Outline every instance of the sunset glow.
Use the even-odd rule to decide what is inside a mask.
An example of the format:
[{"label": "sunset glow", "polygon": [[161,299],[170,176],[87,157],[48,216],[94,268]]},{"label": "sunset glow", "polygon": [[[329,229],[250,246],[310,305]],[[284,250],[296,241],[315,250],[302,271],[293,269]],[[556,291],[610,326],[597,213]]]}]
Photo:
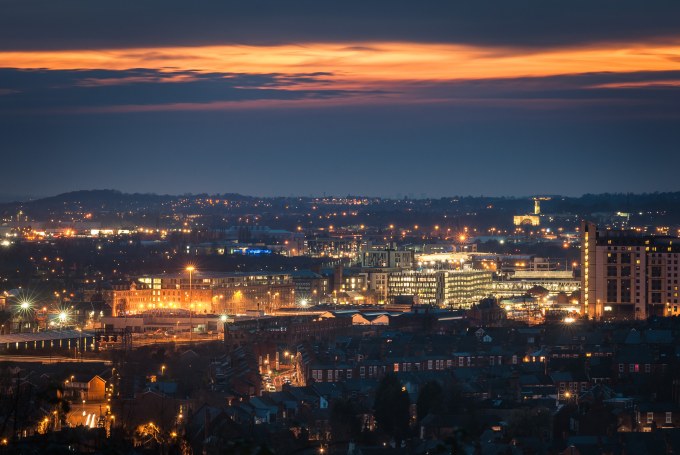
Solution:
[{"label": "sunset glow", "polygon": [[52,70],[87,69],[125,70],[133,68],[150,68],[165,71],[183,71],[263,74],[274,73],[304,73],[325,72],[332,73],[346,82],[350,80],[357,82],[477,79],[541,76],[595,72],[661,71],[680,69],[680,63],[677,59],[680,49],[678,45],[656,46],[633,45],[616,47],[594,47],[529,51],[520,49],[487,48],[457,45],[410,43],[369,43],[345,45],[318,43],[320,44],[268,46],[216,46],[126,49],[13,52],[0,52],[0,59],[6,67],[26,69],[45,68]]},{"label": "sunset glow", "polygon": [[[642,3],[631,0],[509,1],[460,2],[429,0],[425,2],[348,0],[341,2],[258,0],[253,2],[157,0],[122,2],[7,0],[0,18],[0,144],[6,169],[28,169],[36,158],[47,163],[25,180],[23,172],[13,172],[5,178],[11,191],[24,195],[47,194],[85,187],[157,192],[230,191],[252,194],[367,194],[393,195],[512,194],[517,195],[676,190],[677,180],[680,107],[680,2],[653,0]],[[662,168],[663,176],[640,175],[644,167]],[[101,155],[109,161],[90,171]],[[550,159],[550,172],[540,165]]]}]

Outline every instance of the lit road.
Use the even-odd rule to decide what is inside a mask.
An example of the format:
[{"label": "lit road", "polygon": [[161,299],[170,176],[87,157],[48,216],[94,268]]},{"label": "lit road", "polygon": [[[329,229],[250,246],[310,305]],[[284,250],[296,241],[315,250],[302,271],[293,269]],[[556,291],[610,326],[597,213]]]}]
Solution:
[{"label": "lit road", "polygon": [[83,425],[92,428],[96,427],[100,414],[106,414],[106,403],[88,403],[84,404],[76,402],[71,404],[71,412],[68,414],[67,419],[69,426],[76,426]]},{"label": "lit road", "polygon": [[55,363],[103,363],[107,365],[111,365],[111,361],[100,359],[90,359],[92,358],[77,359],[61,356],[35,356],[13,355],[0,355],[0,362],[4,361],[15,362],[38,363],[48,364]]},{"label": "lit road", "polygon": [[173,343],[178,344],[205,343],[204,342],[224,341],[223,334],[203,335],[195,335],[191,338],[187,335],[174,335],[170,337],[154,335],[155,336],[141,335],[134,334],[132,344],[133,348],[138,346]]},{"label": "lit road", "polygon": [[[284,378],[288,378],[293,386],[298,385],[295,369],[289,365],[280,365],[280,370],[272,372],[271,377],[272,381],[271,382],[275,387],[277,391],[281,390],[284,383]],[[266,381],[263,381],[264,387],[266,391]]]}]

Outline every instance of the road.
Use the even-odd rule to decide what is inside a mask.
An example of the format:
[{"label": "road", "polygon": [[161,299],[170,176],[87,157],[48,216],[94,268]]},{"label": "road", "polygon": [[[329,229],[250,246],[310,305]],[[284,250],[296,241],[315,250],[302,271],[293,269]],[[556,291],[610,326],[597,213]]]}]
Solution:
[{"label": "road", "polygon": [[191,338],[186,335],[175,335],[171,336],[159,335],[133,334],[132,347],[135,347],[148,345],[174,343],[180,345],[187,344],[220,341],[224,340],[223,334],[201,335],[195,335]]},{"label": "road", "polygon": [[67,420],[70,426],[84,425],[92,428],[96,428],[100,414],[106,414],[106,402],[98,403],[87,403],[83,405],[82,403],[75,402],[71,404],[71,412],[67,415]]},{"label": "road", "polygon": [[77,359],[61,356],[35,356],[13,355],[0,355],[0,362],[5,361],[14,362],[37,363],[49,364],[56,363],[103,363],[107,365],[111,365],[111,361],[100,359],[93,359],[87,358],[81,359]]},{"label": "road", "polygon": [[[296,377],[295,370],[292,366],[288,365],[280,365],[280,369],[277,371],[273,371],[271,375],[272,381],[271,383],[274,385],[277,391],[281,390],[284,383],[284,378],[290,379],[293,386],[299,385]],[[263,386],[266,391],[266,381],[263,381]]]}]

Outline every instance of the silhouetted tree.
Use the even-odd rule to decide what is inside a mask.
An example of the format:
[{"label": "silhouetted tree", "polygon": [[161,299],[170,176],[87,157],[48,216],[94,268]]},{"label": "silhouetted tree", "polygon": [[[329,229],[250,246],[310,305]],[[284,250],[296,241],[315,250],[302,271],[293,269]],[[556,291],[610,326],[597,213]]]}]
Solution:
[{"label": "silhouetted tree", "polygon": [[540,407],[536,408],[525,408],[517,410],[513,413],[509,421],[508,430],[509,437],[536,437],[542,440],[551,428],[551,420],[549,410],[545,408]]},{"label": "silhouetted tree", "polygon": [[355,406],[351,400],[337,400],[331,408],[330,421],[331,430],[333,439],[339,441],[344,441],[358,438],[361,431],[361,424],[357,416],[357,411]]},{"label": "silhouetted tree", "polygon": [[442,403],[444,396],[443,390],[439,383],[435,381],[432,381],[425,384],[420,390],[416,404],[418,421],[420,421],[430,413],[434,413],[441,412],[443,404]]},{"label": "silhouetted tree", "polygon": [[396,440],[404,439],[408,433],[410,416],[409,410],[410,402],[408,393],[394,374],[387,374],[381,381],[376,391],[375,403],[374,407],[375,413],[375,417],[379,431],[391,436]]}]

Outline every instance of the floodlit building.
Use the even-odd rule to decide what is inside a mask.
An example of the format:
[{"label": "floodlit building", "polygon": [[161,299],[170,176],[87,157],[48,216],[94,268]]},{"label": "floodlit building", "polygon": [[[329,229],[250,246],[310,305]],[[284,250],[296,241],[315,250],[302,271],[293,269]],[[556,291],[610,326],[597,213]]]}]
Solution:
[{"label": "floodlit building", "polygon": [[442,301],[441,271],[429,270],[427,271],[403,271],[390,274],[388,280],[388,299],[393,299],[398,296],[403,295],[412,295],[418,297],[418,303],[430,305],[439,305]]},{"label": "floodlit building", "polygon": [[295,300],[295,290],[292,276],[288,273],[257,272],[253,273],[228,273],[195,271],[191,279],[187,273],[153,275],[140,277],[127,288],[114,290],[112,310],[114,315],[139,313],[148,310],[169,308],[190,309],[197,313],[217,313],[240,314],[250,310],[274,311],[282,306],[292,306]]},{"label": "floodlit building", "polygon": [[555,270],[518,270],[501,280],[493,282],[494,295],[499,296],[506,296],[521,295],[525,294],[532,289],[539,286],[554,294],[562,292],[569,294],[580,290],[580,280],[574,277],[573,271]]},{"label": "floodlit building", "polygon": [[409,295],[418,296],[418,303],[458,309],[471,307],[489,294],[492,287],[492,272],[480,270],[463,269],[461,270],[424,270],[395,272],[389,275],[388,286],[388,298],[392,299],[401,295]]},{"label": "floodlit building", "polygon": [[539,226],[541,223],[541,209],[540,205],[541,201],[546,201],[551,199],[548,197],[533,197],[534,205],[534,210],[533,214],[516,215],[513,218],[514,225],[519,226]]},{"label": "floodlit building", "polygon": [[526,214],[528,215],[515,215],[513,218],[513,222],[515,226],[523,226],[527,225],[532,226],[540,226],[540,217],[537,215]]},{"label": "floodlit building", "polygon": [[455,309],[467,309],[480,302],[479,301],[488,296],[492,287],[492,272],[483,270],[470,270],[464,269],[460,270],[442,271],[442,278],[443,279],[442,288],[443,306]]},{"label": "floodlit building", "polygon": [[617,319],[642,319],[656,315],[677,315],[679,304],[678,271],[680,256],[680,239],[676,237],[643,235],[630,230],[600,230],[596,224],[584,221],[581,225],[582,245],[581,261],[583,269],[581,279],[581,303],[585,314],[592,319],[612,318]]}]

